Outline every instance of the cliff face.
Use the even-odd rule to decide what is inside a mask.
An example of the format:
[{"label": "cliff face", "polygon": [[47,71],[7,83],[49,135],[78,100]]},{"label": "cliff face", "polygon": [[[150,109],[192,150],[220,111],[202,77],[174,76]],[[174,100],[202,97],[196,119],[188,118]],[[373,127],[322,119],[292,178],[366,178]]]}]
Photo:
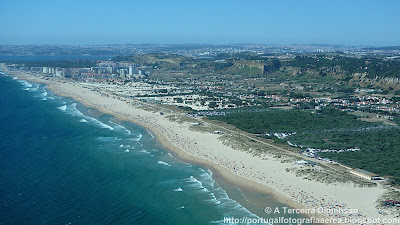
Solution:
[{"label": "cliff face", "polygon": [[357,73],[349,74],[349,72],[344,70],[339,66],[333,67],[325,67],[317,69],[311,68],[287,67],[281,68],[280,72],[286,73],[285,74],[290,77],[297,78],[307,81],[307,79],[320,79],[327,78],[326,80],[333,82],[339,81],[343,81],[351,86],[355,87],[372,88],[378,88],[384,90],[400,90],[400,78],[390,77],[376,76],[372,78],[366,73]]},{"label": "cliff face", "polygon": [[354,85],[359,85],[362,87],[376,87],[381,88],[387,90],[387,89],[396,90],[400,90],[400,80],[399,78],[389,77],[381,77],[377,76],[372,79],[367,77],[367,73],[356,73],[352,75],[352,79],[350,79],[349,84]]},{"label": "cliff face", "polygon": [[287,75],[289,77],[302,79],[307,82],[307,79],[321,79],[326,78],[331,81],[338,81],[342,80],[346,78],[346,72],[342,70],[339,66],[331,67],[326,67],[318,69],[313,68],[309,68],[293,67],[290,66],[286,67],[281,67],[279,71],[279,73],[283,73]]}]

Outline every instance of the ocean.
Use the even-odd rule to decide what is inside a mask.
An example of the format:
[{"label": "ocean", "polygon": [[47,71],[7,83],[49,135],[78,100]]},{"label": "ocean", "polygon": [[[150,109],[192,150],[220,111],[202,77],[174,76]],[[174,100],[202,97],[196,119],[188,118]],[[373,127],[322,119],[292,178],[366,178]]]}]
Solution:
[{"label": "ocean", "polygon": [[[60,97],[48,90],[44,84],[36,84],[8,76],[3,73],[0,77],[0,147],[0,224],[190,224],[224,224],[224,217],[243,217],[258,218],[255,214],[243,206],[253,197],[250,193],[247,199],[240,189],[217,182],[213,177],[211,171],[205,167],[189,164],[176,159],[161,146],[147,130],[132,123],[120,121],[112,116],[84,106],[70,98]],[[269,199],[266,205],[280,204]],[[227,189],[231,189],[231,194],[227,193]],[[253,199],[260,199],[258,195]]]}]

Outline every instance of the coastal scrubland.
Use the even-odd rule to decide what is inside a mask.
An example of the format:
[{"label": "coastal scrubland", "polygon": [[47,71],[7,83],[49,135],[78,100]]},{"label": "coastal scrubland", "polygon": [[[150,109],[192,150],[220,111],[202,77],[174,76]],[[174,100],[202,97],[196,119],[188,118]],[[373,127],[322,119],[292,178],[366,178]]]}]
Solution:
[{"label": "coastal scrubland", "polygon": [[[398,185],[400,176],[400,162],[398,158],[393,156],[400,154],[400,130],[398,126],[390,126],[377,122],[374,123],[362,121],[356,116],[330,108],[324,108],[326,109],[314,111],[294,110],[265,110],[261,112],[234,112],[221,116],[210,116],[209,120],[217,120],[225,122],[247,132],[260,135],[265,138],[275,139],[277,143],[282,143],[288,141],[295,145],[303,147],[303,149],[299,148],[299,152],[304,150],[304,148],[329,149],[342,149],[357,148],[361,151],[335,152],[327,152],[319,153],[320,156],[329,158],[354,168],[360,168],[385,176],[392,178],[392,183]],[[275,138],[267,135],[272,133],[284,133],[288,135],[282,139]]]}]

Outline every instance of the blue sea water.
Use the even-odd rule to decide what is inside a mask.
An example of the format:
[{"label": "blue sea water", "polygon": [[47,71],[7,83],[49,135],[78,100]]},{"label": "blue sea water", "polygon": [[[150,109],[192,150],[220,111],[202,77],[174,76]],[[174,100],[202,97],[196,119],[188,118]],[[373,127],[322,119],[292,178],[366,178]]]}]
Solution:
[{"label": "blue sea water", "polygon": [[152,135],[143,128],[134,124],[120,121],[113,117],[85,107],[70,99],[54,95],[42,84],[36,84],[0,74],[0,224],[188,224],[222,224],[224,217],[256,217],[236,201],[229,198],[225,190],[213,179],[211,171],[206,168],[181,162],[173,157],[157,143]]}]

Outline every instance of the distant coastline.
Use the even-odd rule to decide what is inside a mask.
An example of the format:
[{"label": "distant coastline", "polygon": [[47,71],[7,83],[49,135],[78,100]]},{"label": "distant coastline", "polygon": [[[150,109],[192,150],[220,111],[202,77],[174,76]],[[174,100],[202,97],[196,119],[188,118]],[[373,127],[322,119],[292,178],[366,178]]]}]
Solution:
[{"label": "distant coastline", "polygon": [[50,60],[54,61],[61,60],[106,60],[115,57],[115,55],[31,55],[33,56],[27,55],[1,55],[0,53],[0,61],[46,61]]}]

